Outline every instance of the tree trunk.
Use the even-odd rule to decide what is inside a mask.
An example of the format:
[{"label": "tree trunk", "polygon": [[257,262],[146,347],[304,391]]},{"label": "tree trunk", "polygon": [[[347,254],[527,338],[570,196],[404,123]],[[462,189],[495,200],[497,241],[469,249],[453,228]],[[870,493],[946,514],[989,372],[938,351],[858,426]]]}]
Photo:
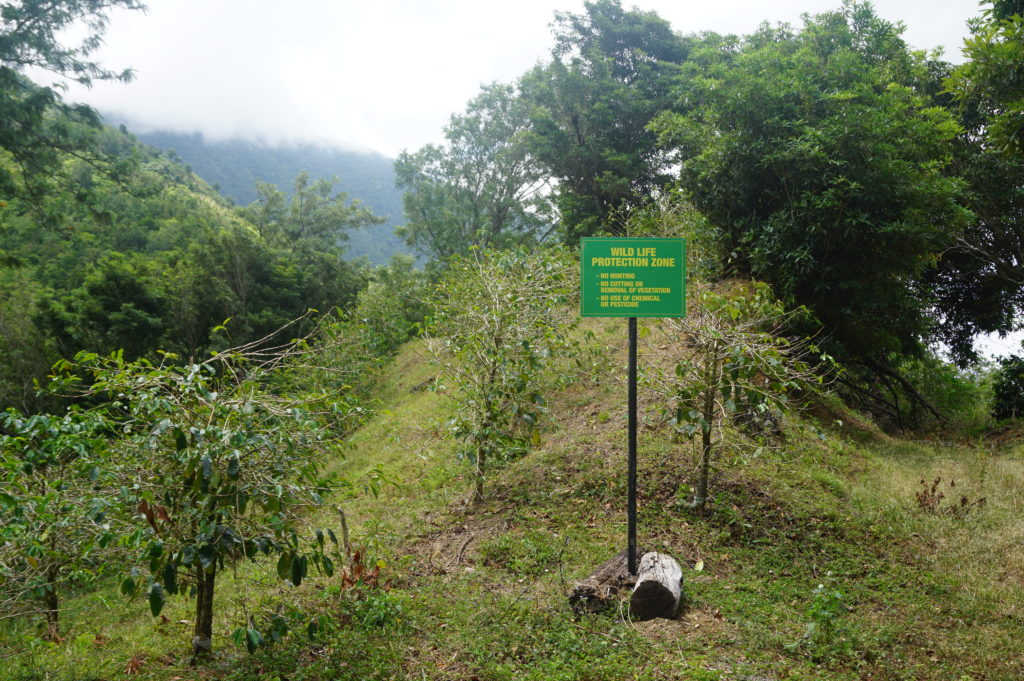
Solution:
[{"label": "tree trunk", "polygon": [[192,644],[193,664],[207,657],[212,653],[212,633],[213,603],[216,572],[216,563],[214,563],[208,572],[201,567],[197,570],[196,599],[196,614]]},{"label": "tree trunk", "polygon": [[484,473],[486,460],[486,450],[484,446],[479,446],[477,450],[475,478],[475,492],[474,501],[479,502],[483,500]]},{"label": "tree trunk", "polygon": [[[719,388],[720,376],[717,362],[711,367],[711,375],[703,396],[702,416],[704,423],[702,423],[701,461],[696,494],[692,505],[701,516],[706,515],[711,461],[713,450],[712,430],[716,413],[716,398]],[[717,359],[717,344],[714,350],[714,354]]]},{"label": "tree trunk", "polygon": [[639,620],[647,620],[659,617],[673,619],[678,611],[681,598],[683,577],[682,568],[675,559],[665,554],[650,552],[641,557],[636,584],[630,600],[630,613]]},{"label": "tree trunk", "polygon": [[44,598],[45,612],[47,627],[46,629],[45,640],[53,642],[59,641],[59,601],[58,588],[59,566],[54,564],[48,567],[46,573],[47,583],[45,589]]},{"label": "tree trunk", "polygon": [[[595,572],[575,586],[569,597],[570,606],[577,612],[597,612],[610,606],[614,598],[622,591],[633,586],[637,577],[629,575],[628,569],[627,550],[623,550],[597,568]],[[635,551],[638,559],[643,552],[639,548]]]}]

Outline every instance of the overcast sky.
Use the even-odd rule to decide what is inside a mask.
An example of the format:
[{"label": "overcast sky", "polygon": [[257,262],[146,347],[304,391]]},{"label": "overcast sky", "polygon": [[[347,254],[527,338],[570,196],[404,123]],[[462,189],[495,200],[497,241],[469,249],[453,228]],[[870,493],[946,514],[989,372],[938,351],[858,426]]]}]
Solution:
[{"label": "overcast sky", "polygon": [[[302,0],[148,0],[149,11],[116,13],[106,34],[106,45],[97,56],[109,68],[134,67],[137,77],[131,84],[99,83],[90,90],[70,86],[67,97],[128,118],[136,129],[159,128],[185,132],[198,131],[215,138],[238,136],[274,142],[296,140],[375,150],[390,155],[440,139],[442,126],[486,81],[510,81],[547,56],[551,43],[550,26],[555,10],[582,11],[581,0]],[[799,23],[802,12],[817,13],[838,7],[841,0],[713,0],[625,0],[622,4],[655,11],[680,32],[750,33],[762,21]],[[980,13],[977,0],[877,0],[874,7],[883,18],[906,23],[905,39],[916,48],[929,49],[943,45],[947,59],[958,62],[967,19]]]}]

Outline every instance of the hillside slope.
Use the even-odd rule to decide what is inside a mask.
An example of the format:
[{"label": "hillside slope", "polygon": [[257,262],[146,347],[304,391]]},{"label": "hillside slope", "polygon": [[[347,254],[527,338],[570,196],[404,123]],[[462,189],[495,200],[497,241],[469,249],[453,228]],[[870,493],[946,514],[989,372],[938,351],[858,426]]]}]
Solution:
[{"label": "hillside slope", "polygon": [[393,160],[377,153],[336,149],[308,144],[272,146],[240,139],[226,140],[207,140],[199,133],[188,134],[163,131],[151,131],[135,134],[140,141],[167,152],[172,151],[197,174],[239,205],[247,205],[256,199],[256,182],[271,183],[289,194],[299,173],[306,170],[312,179],[338,178],[336,189],[365,204],[375,214],[385,219],[384,223],[354,230],[349,233],[348,253],[352,257],[366,256],[376,264],[386,264],[393,254],[409,252],[404,243],[393,231],[403,221],[402,194],[395,186]]},{"label": "hillside slope", "polygon": [[[1024,467],[1021,447],[988,449],[893,440],[858,420],[789,418],[777,447],[751,451],[740,432],[727,432],[728,447],[713,481],[714,503],[710,517],[698,518],[685,509],[693,470],[690,444],[674,442],[660,420],[654,394],[642,393],[639,543],[673,555],[684,565],[686,605],[676,619],[633,622],[624,607],[596,615],[574,615],[565,599],[572,584],[623,547],[625,540],[624,324],[603,320],[586,325],[606,359],[579,376],[550,399],[551,414],[538,447],[489,478],[485,502],[469,505],[472,477],[446,430],[452,403],[422,341],[411,342],[381,374],[378,412],[351,440],[340,469],[356,480],[385,480],[377,495],[357,484],[332,502],[344,512],[352,541],[371,574],[354,584],[338,577],[308,581],[298,592],[277,588],[272,565],[240,569],[234,579],[254,618],[282,612],[302,621],[321,615],[315,638],[299,632],[250,656],[227,643],[232,629],[224,618],[215,662],[202,670],[187,669],[181,643],[188,629],[187,609],[178,602],[162,624],[110,591],[80,598],[66,620],[73,623],[65,641],[16,658],[22,666],[10,678],[117,678],[128,669],[138,678],[313,679],[746,679],[929,679],[1010,681],[1024,676],[1018,645],[1024,632],[1024,534],[1018,517]],[[937,477],[942,491],[955,479],[957,497],[928,506],[914,496]],[[641,345],[641,366],[656,366],[660,347],[656,329]],[[313,523],[338,523],[337,511],[325,510]],[[223,607],[241,614],[242,604],[225,596]],[[961,493],[969,498],[966,511],[953,510]],[[845,415],[841,405],[829,404],[832,414]]]}]

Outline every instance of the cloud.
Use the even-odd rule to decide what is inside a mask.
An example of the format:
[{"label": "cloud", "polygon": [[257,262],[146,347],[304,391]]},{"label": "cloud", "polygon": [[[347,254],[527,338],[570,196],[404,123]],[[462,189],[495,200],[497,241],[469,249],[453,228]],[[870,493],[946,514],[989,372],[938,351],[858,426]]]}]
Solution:
[{"label": "cloud", "polygon": [[[138,76],[132,84],[98,83],[90,90],[70,85],[67,96],[148,126],[184,132],[199,131],[214,139],[238,136],[274,142],[296,140],[378,150],[389,155],[439,139],[450,114],[461,109],[484,82],[512,80],[548,54],[552,41],[549,27],[556,9],[581,12],[583,2],[524,0],[514,3],[494,3],[477,0],[383,0],[367,2],[315,0],[151,0],[148,13],[118,11],[112,20],[100,58],[110,68],[134,67]],[[840,2],[780,0],[772,5],[739,0],[699,3],[656,0],[636,3],[656,11],[679,31],[750,32],[764,19],[799,23],[800,13],[833,10]],[[978,14],[976,0],[943,3],[888,0],[874,3],[880,15],[891,20],[904,19],[908,26],[907,40],[917,47],[960,46],[966,18]]]}]

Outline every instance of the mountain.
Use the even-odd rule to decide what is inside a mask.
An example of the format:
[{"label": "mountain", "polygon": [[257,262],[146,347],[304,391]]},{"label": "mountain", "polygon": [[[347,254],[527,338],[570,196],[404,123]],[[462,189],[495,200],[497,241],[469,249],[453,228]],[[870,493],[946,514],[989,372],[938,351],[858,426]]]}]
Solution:
[{"label": "mountain", "polygon": [[393,254],[409,252],[404,243],[394,232],[395,226],[402,223],[402,193],[394,185],[393,160],[379,153],[347,150],[307,144],[272,146],[241,139],[219,141],[206,139],[201,133],[179,133],[164,131],[137,133],[132,132],[141,142],[173,154],[201,177],[238,205],[247,205],[256,199],[256,182],[272,183],[284,191],[290,191],[296,176],[306,170],[312,179],[337,178],[336,188],[370,208],[374,214],[386,218],[384,223],[351,231],[348,252],[351,257],[367,256],[373,263],[382,264],[388,262]]}]

